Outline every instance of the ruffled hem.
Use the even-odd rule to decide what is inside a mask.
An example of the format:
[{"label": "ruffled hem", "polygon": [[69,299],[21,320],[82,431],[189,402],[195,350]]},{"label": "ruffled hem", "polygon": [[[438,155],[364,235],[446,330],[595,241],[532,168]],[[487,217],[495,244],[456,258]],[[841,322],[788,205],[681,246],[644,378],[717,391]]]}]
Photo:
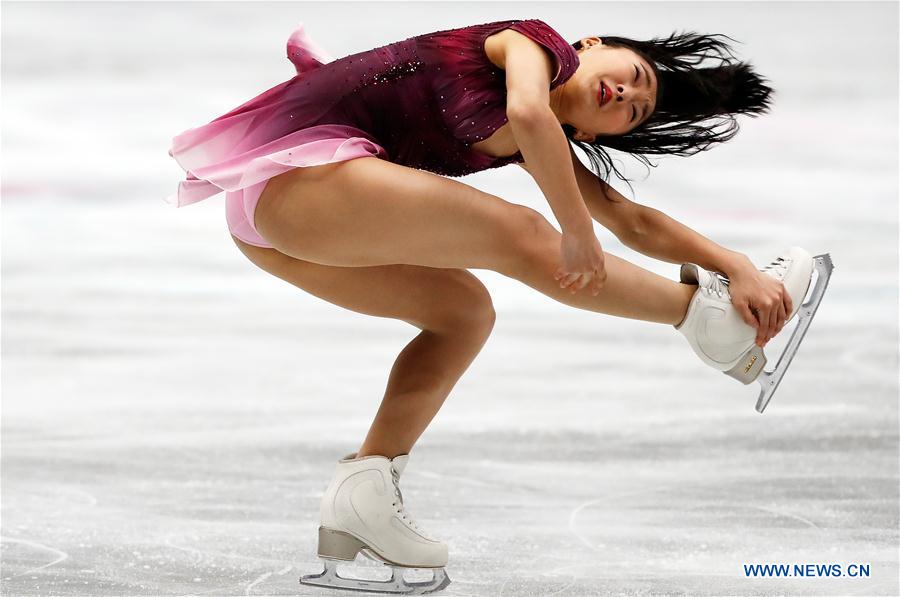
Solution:
[{"label": "ruffled hem", "polygon": [[[326,124],[299,130],[249,152],[235,156],[227,160],[188,171],[187,180],[181,181],[176,194],[167,197],[165,201],[179,207],[200,201],[223,191],[236,191],[259,183],[296,167],[307,167],[371,156],[387,159],[388,155],[385,149],[371,139],[365,132],[350,126]],[[177,151],[173,157],[178,161]]]},{"label": "ruffled hem", "polygon": [[[276,116],[279,102],[283,102],[286,94],[291,93],[301,74],[314,70],[334,59],[310,39],[301,22],[287,40],[287,55],[299,75],[272,88],[205,125],[187,130],[173,138],[169,154],[186,173],[186,179],[179,182],[176,194],[164,198],[166,202],[179,207],[200,201],[224,191],[234,192],[257,184],[295,167],[313,166],[367,156],[387,158],[389,154],[368,133],[352,126],[340,124],[316,124],[279,136],[280,131],[269,126],[270,119]],[[309,118],[315,115],[302,110],[296,115]]]}]

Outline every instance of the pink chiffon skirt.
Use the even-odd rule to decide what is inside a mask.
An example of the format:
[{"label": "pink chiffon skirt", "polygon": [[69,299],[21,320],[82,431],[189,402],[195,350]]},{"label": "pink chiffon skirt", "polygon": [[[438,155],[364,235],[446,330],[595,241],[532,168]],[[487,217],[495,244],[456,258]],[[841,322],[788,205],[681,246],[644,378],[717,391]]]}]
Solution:
[{"label": "pink chiffon skirt", "polygon": [[[179,182],[177,193],[164,199],[178,208],[199,201],[225,191],[227,225],[232,234],[246,243],[268,248],[273,246],[257,232],[254,222],[254,213],[261,194],[270,178],[297,167],[307,167],[371,156],[387,158],[387,153],[369,133],[349,125],[321,123],[289,131],[275,118],[285,111],[283,98],[287,89],[306,73],[333,59],[308,37],[301,22],[287,41],[288,59],[296,66],[297,76],[268,90],[224,115],[203,126],[190,129],[174,137],[169,153],[186,173],[186,179]],[[296,107],[297,116],[314,120],[313,107],[289,106],[292,113]]]}]

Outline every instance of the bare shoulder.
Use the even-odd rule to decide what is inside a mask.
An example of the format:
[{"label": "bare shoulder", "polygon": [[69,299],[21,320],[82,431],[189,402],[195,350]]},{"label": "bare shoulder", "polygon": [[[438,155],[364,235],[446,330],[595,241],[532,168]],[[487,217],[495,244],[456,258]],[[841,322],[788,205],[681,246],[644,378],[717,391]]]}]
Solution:
[{"label": "bare shoulder", "polygon": [[506,50],[511,39],[517,36],[522,36],[517,31],[510,29],[505,29],[486,37],[484,44],[484,52],[492,64],[501,69],[505,70],[506,56]]},{"label": "bare shoulder", "polygon": [[507,58],[511,49],[515,51],[520,48],[527,52],[531,52],[538,60],[542,59],[547,60],[549,52],[544,50],[541,45],[531,39],[526,35],[514,29],[507,28],[488,36],[485,40],[483,49],[485,54],[493,65],[505,71]]}]

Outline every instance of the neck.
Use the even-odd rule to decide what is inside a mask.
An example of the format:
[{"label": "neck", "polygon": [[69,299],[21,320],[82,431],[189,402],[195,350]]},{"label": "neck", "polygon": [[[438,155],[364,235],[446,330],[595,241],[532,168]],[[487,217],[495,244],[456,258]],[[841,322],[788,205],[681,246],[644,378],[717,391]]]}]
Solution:
[{"label": "neck", "polygon": [[566,124],[566,118],[567,106],[565,100],[564,89],[567,82],[556,87],[554,90],[550,91],[550,99],[549,103],[550,107],[560,124]]}]

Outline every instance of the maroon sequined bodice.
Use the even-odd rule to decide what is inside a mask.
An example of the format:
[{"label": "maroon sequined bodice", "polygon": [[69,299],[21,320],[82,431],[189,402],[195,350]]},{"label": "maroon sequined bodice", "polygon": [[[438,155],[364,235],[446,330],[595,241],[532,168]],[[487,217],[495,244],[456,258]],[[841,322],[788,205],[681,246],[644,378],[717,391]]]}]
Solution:
[{"label": "maroon sequined bodice", "polygon": [[425,34],[328,62],[291,81],[302,90],[303,115],[314,105],[315,118],[299,124],[305,126],[330,123],[350,125],[367,133],[388,152],[388,159],[393,162],[450,176],[459,176],[524,160],[520,153],[508,157],[494,158],[471,149],[472,144],[488,137],[507,121],[505,79],[503,71],[492,64],[484,52],[483,43],[488,36],[507,28],[521,32],[544,47],[552,56],[557,73],[551,84],[552,89],[567,80],[578,67],[578,55],[571,45],[543,21],[534,19],[500,21]]}]

